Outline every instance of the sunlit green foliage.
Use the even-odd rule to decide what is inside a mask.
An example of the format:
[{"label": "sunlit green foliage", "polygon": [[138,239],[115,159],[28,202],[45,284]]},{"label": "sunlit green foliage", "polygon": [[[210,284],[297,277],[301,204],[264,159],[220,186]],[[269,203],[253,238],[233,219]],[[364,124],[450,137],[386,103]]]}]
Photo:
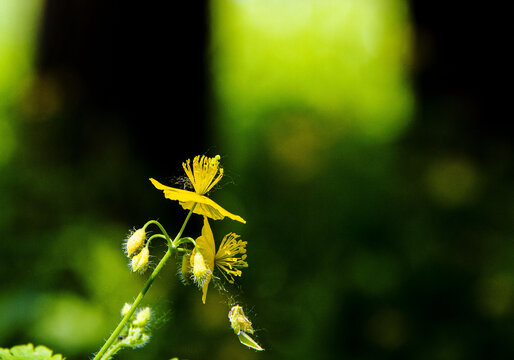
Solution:
[{"label": "sunlit green foliage", "polygon": [[323,133],[319,142],[331,141],[333,137],[349,133],[376,141],[395,139],[404,128],[412,110],[412,97],[407,80],[410,44],[410,29],[407,20],[407,10],[403,1],[357,0],[338,1],[328,0],[304,1],[248,1],[214,0],[212,4],[213,37],[211,48],[213,59],[213,78],[221,115],[226,121],[225,130],[232,134],[242,130],[246,132],[284,120],[284,111],[292,112],[301,117],[306,113],[312,122],[322,122],[332,135],[329,140]]},{"label": "sunlit green foliage", "polygon": [[40,8],[42,1],[38,0],[16,1],[8,0],[0,2],[0,121],[0,169],[11,159],[16,147],[16,130],[12,110],[15,102],[20,100],[19,96],[30,75],[34,51],[35,32]]},{"label": "sunlit green foliage", "polygon": [[[212,104],[209,144],[198,144],[198,151],[207,151],[214,142],[228,170],[220,186],[233,181],[236,194],[223,194],[215,200],[249,217],[243,236],[257,240],[248,246],[253,260],[241,281],[246,291],[233,301],[256,300],[247,313],[260,327],[257,340],[267,350],[263,355],[243,348],[228,328],[227,308],[218,292],[210,290],[206,304],[176,288],[172,272],[163,272],[148,298],[159,327],[144,350],[147,359],[165,359],[175,355],[192,359],[331,359],[335,356],[350,359],[454,359],[511,358],[514,291],[512,172],[512,149],[487,138],[481,142],[492,147],[484,150],[454,124],[451,98],[434,107],[434,103],[424,103],[421,122],[415,112],[410,74],[413,49],[408,2],[397,0],[211,0],[208,57]],[[43,0],[0,0],[0,275],[0,347],[31,342],[46,345],[72,360],[87,358],[118,319],[119,308],[141,287],[141,281],[127,269],[119,246],[136,208],[153,209],[161,198],[132,175],[147,174],[139,136],[105,122],[111,130],[98,129],[70,154],[71,134],[83,132],[87,118],[78,120],[74,115],[91,109],[75,109],[75,114],[62,113],[63,95],[56,78],[32,74],[38,18]],[[198,121],[178,116],[173,105],[163,121]],[[140,349],[122,354],[125,359],[142,359]],[[173,222],[173,213],[156,210],[153,214]],[[145,69],[133,68],[134,73],[145,74]],[[169,323],[182,323],[180,330]]]},{"label": "sunlit green foliage", "polygon": [[37,346],[35,349],[31,343],[27,345],[19,345],[14,347],[10,349],[4,349],[0,348],[0,358],[3,360],[63,360],[62,355],[55,354],[49,349],[44,346]]}]

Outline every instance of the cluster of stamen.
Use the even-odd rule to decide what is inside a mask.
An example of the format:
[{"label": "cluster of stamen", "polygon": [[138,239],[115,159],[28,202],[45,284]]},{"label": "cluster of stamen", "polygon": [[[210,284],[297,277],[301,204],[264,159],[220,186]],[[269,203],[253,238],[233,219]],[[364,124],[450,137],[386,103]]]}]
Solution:
[{"label": "cluster of stamen", "polygon": [[183,163],[183,167],[186,174],[190,180],[197,194],[203,195],[212,189],[213,186],[219,182],[223,175],[223,168],[219,167],[220,156],[216,155],[213,159],[205,156],[196,156],[193,160],[193,166],[191,169],[190,159]]},{"label": "cluster of stamen", "polygon": [[215,262],[229,283],[235,282],[233,276],[241,276],[242,272],[238,268],[248,267],[248,263],[245,261],[247,257],[246,252],[246,246],[247,242],[239,239],[239,235],[233,233],[229,233],[224,237],[216,254]]}]

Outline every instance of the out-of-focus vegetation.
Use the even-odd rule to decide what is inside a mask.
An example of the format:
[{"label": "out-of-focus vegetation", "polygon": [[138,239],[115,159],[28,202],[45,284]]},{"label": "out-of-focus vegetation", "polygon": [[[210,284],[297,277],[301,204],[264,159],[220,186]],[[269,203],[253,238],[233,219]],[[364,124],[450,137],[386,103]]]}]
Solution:
[{"label": "out-of-focus vegetation", "polygon": [[[456,359],[513,358],[514,271],[512,153],[507,141],[479,123],[477,106],[469,103],[471,86],[463,90],[427,89],[417,77],[435,45],[413,35],[415,26],[408,4],[399,0],[296,1],[213,0],[201,10],[174,13],[191,20],[208,13],[207,63],[190,61],[205,54],[182,48],[200,27],[182,26],[142,7],[136,10],[121,2],[67,3],[9,0],[0,2],[0,311],[0,348],[29,343],[43,344],[72,360],[87,357],[99,348],[119,319],[120,307],[138,293],[145,279],[131,273],[120,245],[130,229],[156,217],[169,229],[180,226],[185,215],[153,189],[147,178],[171,179],[182,174],[180,162],[199,153],[221,154],[225,169],[223,203],[249,220],[247,225],[213,223],[214,234],[236,232],[248,241],[248,268],[243,274],[240,288],[232,288],[235,303],[242,304],[265,351],[257,353],[242,347],[230,327],[227,307],[211,288],[206,305],[201,303],[199,290],[178,286],[173,261],[168,264],[144,301],[157,313],[151,342],[143,349],[119,354],[120,359],[168,359],[174,356],[192,359]],[[203,89],[191,83],[206,66],[209,80]],[[210,122],[206,124],[190,115],[204,106]],[[164,61],[162,55],[171,48],[176,55]],[[202,103],[208,88],[208,106]],[[192,220],[191,229],[202,227]]]},{"label": "out-of-focus vegetation", "polygon": [[453,107],[426,110],[426,105],[438,107],[423,98],[420,110],[414,112],[414,87],[410,83],[413,57],[423,61],[422,54],[414,54],[413,34],[405,1],[238,1],[218,0],[213,9],[213,75],[218,123],[227,164],[235,165],[234,178],[250,219],[246,234],[260,243],[249,246],[249,254],[264,261],[254,266],[245,279],[246,298],[254,300],[264,344],[269,343],[276,358],[322,358],[375,359],[379,358],[440,359],[502,358],[513,351],[509,326],[514,304],[514,255],[512,206],[501,199],[504,193],[512,201],[511,156],[500,142],[489,141],[489,157],[481,157],[462,140],[475,134],[461,132],[459,126],[468,121]]}]

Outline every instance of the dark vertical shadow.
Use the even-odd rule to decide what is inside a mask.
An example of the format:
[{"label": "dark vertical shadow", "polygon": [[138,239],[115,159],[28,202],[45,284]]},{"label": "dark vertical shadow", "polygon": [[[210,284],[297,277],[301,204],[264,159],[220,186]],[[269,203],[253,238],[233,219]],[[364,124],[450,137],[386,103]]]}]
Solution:
[{"label": "dark vertical shadow", "polygon": [[[188,157],[206,151],[206,62],[205,58],[207,2],[152,3],[130,2],[114,0],[70,1],[46,0],[39,35],[37,58],[37,72],[41,78],[50,79],[59,86],[62,102],[59,114],[55,115],[30,138],[28,142],[44,142],[49,160],[70,167],[80,176],[99,161],[110,162],[117,173],[97,176],[119,176],[119,186],[130,187],[137,170],[137,176],[169,177],[180,174],[180,163]],[[131,210],[131,205],[125,203],[111,191],[106,201],[113,206],[112,213],[122,214]],[[111,168],[108,163],[101,168]]]}]

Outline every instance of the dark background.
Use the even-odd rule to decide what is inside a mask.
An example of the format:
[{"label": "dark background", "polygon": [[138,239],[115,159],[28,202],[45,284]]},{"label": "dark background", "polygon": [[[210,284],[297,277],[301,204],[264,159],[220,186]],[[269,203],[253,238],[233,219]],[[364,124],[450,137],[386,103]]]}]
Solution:
[{"label": "dark background", "polygon": [[[119,359],[166,359],[177,356],[195,359],[223,358],[322,359],[510,359],[514,356],[512,319],[514,307],[513,181],[510,94],[511,57],[507,56],[508,23],[502,11],[483,4],[409,1],[413,32],[413,62],[410,74],[416,105],[412,122],[402,136],[388,147],[340,143],[341,153],[333,153],[331,171],[308,183],[292,182],[266,165],[270,155],[258,147],[251,149],[243,167],[234,170],[219,192],[233,193],[237,200],[226,199],[227,208],[249,220],[247,225],[234,228],[248,240],[250,267],[243,276],[236,300],[247,305],[265,353],[243,349],[229,331],[225,303],[210,289],[211,304],[199,305],[200,293],[193,287],[178,286],[171,263],[149,300],[159,316],[151,344],[141,350],[121,352]],[[19,150],[2,171],[2,235],[0,261],[2,265],[2,314],[0,345],[6,347],[28,342],[43,343],[72,359],[85,358],[99,347],[115,323],[124,300],[108,298],[109,292],[95,291],[99,280],[91,274],[105,266],[88,259],[102,253],[102,244],[111,241],[115,250],[130,228],[157,217],[172,234],[180,225],[185,212],[150,186],[147,177],[170,181],[181,174],[181,162],[200,153],[227,155],[227,170],[231,162],[211,114],[214,99],[206,49],[210,40],[208,6],[203,2],[133,5],[118,1],[47,1],[43,8],[36,53],[37,77],[25,95],[22,110],[12,109],[18,120]],[[95,340],[68,347],[45,333],[45,326],[54,326],[58,311],[49,304],[71,295],[72,310],[93,305],[94,314],[105,314]],[[437,170],[451,175],[442,180],[447,191],[434,197],[425,184]],[[125,288],[124,276],[130,277],[128,302],[142,282],[126,272],[108,279]],[[106,258],[106,271],[123,256],[120,252]],[[191,237],[199,232],[198,220],[190,224]],[[59,94],[58,106],[53,106],[53,94]],[[89,303],[77,305],[76,296]]]}]

